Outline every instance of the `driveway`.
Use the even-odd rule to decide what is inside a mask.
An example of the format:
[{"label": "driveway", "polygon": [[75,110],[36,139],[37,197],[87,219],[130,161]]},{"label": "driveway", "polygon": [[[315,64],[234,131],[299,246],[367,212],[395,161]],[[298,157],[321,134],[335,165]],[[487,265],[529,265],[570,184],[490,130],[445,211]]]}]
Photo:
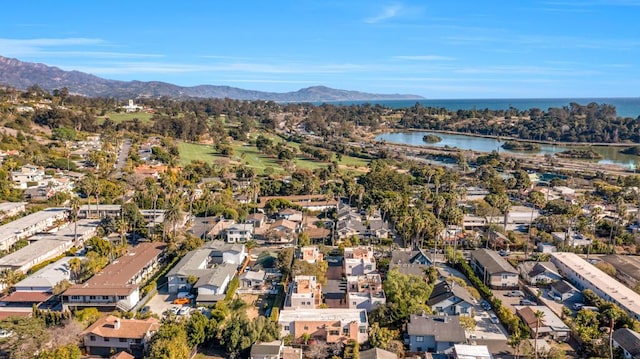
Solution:
[{"label": "driveway", "polygon": [[160,316],[168,309],[175,307],[181,307],[181,305],[174,304],[172,303],[176,296],[175,294],[170,294],[165,291],[159,292],[146,304],[150,307],[150,311]]},{"label": "driveway", "polygon": [[490,315],[495,313],[492,311],[486,311],[479,306],[475,307],[476,314],[474,317],[476,324],[476,330],[467,332],[467,337],[471,340],[502,340],[506,341],[508,337],[507,332],[501,324],[492,323],[490,319]]}]

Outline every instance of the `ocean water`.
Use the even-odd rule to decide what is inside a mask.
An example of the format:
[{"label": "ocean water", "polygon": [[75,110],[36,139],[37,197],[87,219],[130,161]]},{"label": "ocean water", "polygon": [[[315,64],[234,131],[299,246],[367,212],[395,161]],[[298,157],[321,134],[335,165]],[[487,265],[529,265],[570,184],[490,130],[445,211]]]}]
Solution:
[{"label": "ocean water", "polygon": [[569,106],[570,103],[577,103],[581,105],[586,105],[592,102],[600,104],[609,104],[615,106],[618,116],[636,118],[640,117],[640,97],[635,97],[631,98],[574,98],[526,99],[522,98],[514,99],[450,99],[432,100],[428,99],[424,100],[393,100],[359,101],[327,102],[332,104],[355,105],[368,103],[373,104],[377,104],[391,108],[402,108],[411,107],[418,103],[425,107],[444,108],[451,111],[464,110],[481,110],[486,108],[492,110],[506,110],[511,107],[521,110],[525,110],[533,108],[538,108],[545,111],[553,107],[558,107]]}]

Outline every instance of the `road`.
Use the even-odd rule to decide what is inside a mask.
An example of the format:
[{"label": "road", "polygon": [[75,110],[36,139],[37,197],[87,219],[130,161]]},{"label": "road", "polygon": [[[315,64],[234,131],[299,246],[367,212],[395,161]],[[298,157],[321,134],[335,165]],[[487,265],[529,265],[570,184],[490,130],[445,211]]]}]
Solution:
[{"label": "road", "polygon": [[132,144],[132,139],[124,139],[124,140],[119,150],[117,159],[115,164],[115,168],[114,177],[118,178],[122,178],[122,170],[125,166],[127,162],[131,148]]}]

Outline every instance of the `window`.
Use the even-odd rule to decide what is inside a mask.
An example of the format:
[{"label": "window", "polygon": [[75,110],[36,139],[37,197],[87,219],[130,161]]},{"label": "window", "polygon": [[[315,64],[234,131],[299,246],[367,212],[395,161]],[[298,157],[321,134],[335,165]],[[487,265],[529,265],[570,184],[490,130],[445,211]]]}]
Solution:
[{"label": "window", "polygon": [[90,335],[90,341],[96,341],[96,337],[94,335]]},{"label": "window", "polygon": [[329,335],[336,336],[340,335],[339,334],[339,331],[335,330],[331,330],[330,332],[329,330]]},{"label": "window", "polygon": [[360,326],[359,329],[359,333],[364,334],[366,333],[366,327],[364,326]]},{"label": "window", "polygon": [[354,305],[357,305],[357,303],[358,302],[354,301],[353,300],[352,305],[356,306]]},{"label": "window", "polygon": [[303,328],[303,330],[307,331],[308,330],[308,326],[305,325]]},{"label": "window", "polygon": [[422,342],[424,341],[424,337],[422,336],[417,336],[416,339],[417,342]]},{"label": "window", "polygon": [[119,342],[125,342],[128,340],[125,338],[119,338]]},{"label": "window", "polygon": [[126,300],[127,298],[127,296],[118,296],[118,299],[121,300]]},{"label": "window", "polygon": [[417,347],[417,351],[420,352],[422,352],[422,347]]},{"label": "window", "polygon": [[503,281],[504,280],[508,279],[508,275],[507,274],[503,274],[502,277]]},{"label": "window", "polygon": [[287,325],[285,325],[284,328],[285,331],[289,331],[290,329],[291,328]]},{"label": "window", "polygon": [[102,299],[105,300],[109,300],[110,299],[109,296],[102,296]]},{"label": "window", "polygon": [[110,338],[106,337],[104,339],[105,342],[109,342],[110,340]]},{"label": "window", "polygon": [[71,299],[74,300],[79,300],[80,298],[80,296],[71,296]]},{"label": "window", "polygon": [[96,296],[89,296],[90,301],[91,300],[95,300],[96,298]]},{"label": "window", "polygon": [[350,332],[349,327],[345,327],[344,329],[343,327],[343,334],[348,336]]}]

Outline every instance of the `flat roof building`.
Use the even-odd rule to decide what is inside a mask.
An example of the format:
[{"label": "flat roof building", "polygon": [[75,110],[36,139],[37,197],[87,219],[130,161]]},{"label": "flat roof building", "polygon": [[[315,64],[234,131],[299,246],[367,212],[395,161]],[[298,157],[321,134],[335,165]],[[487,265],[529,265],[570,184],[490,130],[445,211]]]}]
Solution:
[{"label": "flat roof building", "polygon": [[551,254],[551,260],[556,266],[562,275],[566,278],[580,290],[589,289],[604,300],[615,303],[632,317],[637,320],[640,320],[640,295],[631,289],[624,285],[576,254],[565,252],[556,252]]},{"label": "flat roof building", "polygon": [[345,342],[352,339],[364,344],[368,339],[368,321],[366,311],[362,309],[332,309],[281,310],[278,322],[281,326],[281,332],[282,336],[292,334],[295,339],[299,338],[305,333],[310,334],[312,338],[318,338],[328,343]]},{"label": "flat roof building", "polygon": [[56,221],[64,219],[67,215],[67,209],[63,208],[50,208],[34,213],[33,213],[1,226],[0,227],[0,250],[7,250],[19,240],[27,238],[41,231],[43,231],[53,227]]}]

